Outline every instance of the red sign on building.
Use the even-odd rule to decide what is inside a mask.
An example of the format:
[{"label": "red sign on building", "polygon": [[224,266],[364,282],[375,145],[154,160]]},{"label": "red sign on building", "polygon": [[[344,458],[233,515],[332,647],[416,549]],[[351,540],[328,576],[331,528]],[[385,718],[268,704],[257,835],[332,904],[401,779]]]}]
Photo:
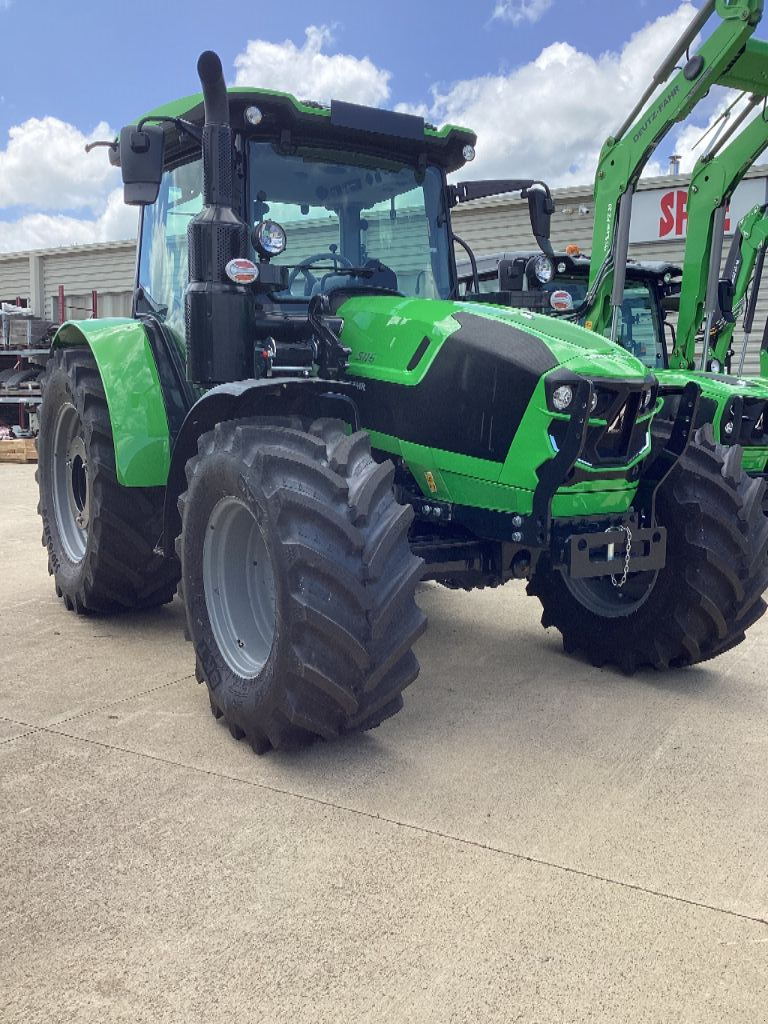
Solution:
[{"label": "red sign on building", "polygon": [[[661,189],[639,190],[634,197],[630,235],[630,242],[675,241],[685,239],[687,227],[687,190],[683,188]],[[768,178],[753,178],[741,182],[734,193],[725,225],[725,232],[731,233],[745,213],[755,205],[766,202],[768,198]]]}]

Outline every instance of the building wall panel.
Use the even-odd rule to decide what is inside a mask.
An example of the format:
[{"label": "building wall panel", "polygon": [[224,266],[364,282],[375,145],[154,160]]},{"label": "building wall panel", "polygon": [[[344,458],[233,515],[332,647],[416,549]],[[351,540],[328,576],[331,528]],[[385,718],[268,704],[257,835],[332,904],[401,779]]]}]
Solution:
[{"label": "building wall panel", "polygon": [[0,301],[13,301],[18,297],[29,300],[30,284],[29,259],[25,256],[20,256],[12,259],[0,259]]}]

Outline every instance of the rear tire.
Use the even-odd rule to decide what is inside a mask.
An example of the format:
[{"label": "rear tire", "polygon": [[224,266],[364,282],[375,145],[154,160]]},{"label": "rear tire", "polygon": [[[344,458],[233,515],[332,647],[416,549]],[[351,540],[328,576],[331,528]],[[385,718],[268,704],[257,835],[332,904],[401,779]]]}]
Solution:
[{"label": "rear tire", "polygon": [[668,530],[667,565],[656,574],[648,574],[648,593],[643,596],[638,589],[633,608],[621,611],[619,591],[615,590],[615,606],[610,608],[611,584],[594,585],[595,600],[579,599],[579,589],[544,562],[528,586],[528,594],[538,597],[543,606],[542,625],[560,630],[566,652],[583,652],[595,666],[614,664],[629,674],[643,666],[664,669],[695,664],[710,659],[742,642],[746,630],[767,611],[762,595],[768,587],[768,522],[762,512],[765,484],[746,475],[741,466],[741,448],[715,445],[710,425],[698,431],[693,442],[662,485],[657,496],[657,521]]},{"label": "rear tire", "polygon": [[374,462],[366,433],[346,434],[343,422],[328,420],[269,419],[222,423],[199,439],[198,455],[187,463],[188,489],[179,499],[183,531],[177,543],[189,636],[195,647],[199,680],[206,682],[214,716],[224,719],[235,739],[247,739],[259,754],[271,748],[298,748],[313,740],[375,727],[402,707],[402,691],[417,677],[419,665],[411,648],[427,623],[413,596],[422,574],[422,561],[411,554],[407,538],[413,510],[396,502],[392,491],[393,466]]},{"label": "rear tire", "polygon": [[156,606],[172,601],[179,576],[178,562],[155,554],[154,547],[162,532],[163,488],[125,488],[118,483],[110,418],[99,370],[89,349],[56,350],[47,365],[42,381],[43,393],[38,441],[39,512],[43,522],[42,544],[47,548],[49,573],[53,574],[57,593],[70,611],[103,613]]}]

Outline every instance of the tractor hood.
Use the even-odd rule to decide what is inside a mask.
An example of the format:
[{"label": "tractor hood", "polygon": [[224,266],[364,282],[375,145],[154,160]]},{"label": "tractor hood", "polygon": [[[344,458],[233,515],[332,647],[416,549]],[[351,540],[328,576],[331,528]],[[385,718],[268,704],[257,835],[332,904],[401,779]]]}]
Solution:
[{"label": "tractor hood", "polygon": [[367,295],[348,298],[337,310],[343,321],[342,342],[351,349],[350,368],[352,373],[366,376],[373,371],[378,378],[405,384],[416,384],[427,371],[445,342],[450,339],[452,344],[520,366],[522,371],[540,377],[558,367],[567,367],[575,373],[590,377],[643,381],[653,376],[639,360],[608,340],[575,324],[527,311],[467,302]]}]

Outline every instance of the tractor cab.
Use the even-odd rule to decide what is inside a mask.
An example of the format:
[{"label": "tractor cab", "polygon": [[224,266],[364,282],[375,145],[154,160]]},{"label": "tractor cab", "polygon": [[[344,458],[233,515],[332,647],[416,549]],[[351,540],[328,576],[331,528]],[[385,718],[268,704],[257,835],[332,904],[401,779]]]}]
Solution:
[{"label": "tractor cab", "polygon": [[[547,246],[552,199],[544,182],[512,180],[448,183],[447,176],[474,158],[475,133],[451,124],[439,130],[417,116],[334,101],[329,105],[301,102],[286,94],[251,88],[223,90],[217,100],[227,125],[205,120],[216,116],[197,95],[158,108],[124,130],[112,158],[122,169],[126,202],[142,206],[135,313],[161,319],[186,359],[188,379],[205,387],[233,380],[332,371],[344,362],[340,347],[316,323],[321,315],[332,333],[342,327],[335,314],[348,299],[367,295],[439,300],[455,299],[458,287],[450,211],[458,202],[516,190],[529,199],[533,232],[540,244]],[[204,166],[204,133],[216,141],[220,158]],[[332,351],[313,351],[312,338],[321,333]],[[223,344],[222,333],[238,341]]]}]

